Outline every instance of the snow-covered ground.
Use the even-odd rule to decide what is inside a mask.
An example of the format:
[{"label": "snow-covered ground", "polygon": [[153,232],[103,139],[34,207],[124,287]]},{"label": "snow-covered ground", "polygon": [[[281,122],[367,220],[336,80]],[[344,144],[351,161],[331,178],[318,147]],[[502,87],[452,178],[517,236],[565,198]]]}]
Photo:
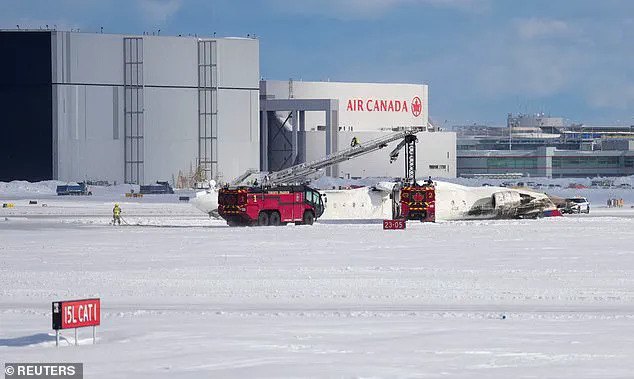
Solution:
[{"label": "snow-covered ground", "polygon": [[[379,222],[324,221],[311,226],[229,228],[179,201],[177,195],[126,200],[120,190],[109,188],[91,197],[58,198],[51,194],[39,194],[38,205],[28,205],[29,194],[0,193],[0,200],[16,203],[14,208],[0,209],[0,362],[83,362],[86,377],[186,377],[315,377],[596,378],[630,378],[634,370],[634,257],[634,210],[594,207],[592,214],[539,220],[456,222],[431,224],[409,223],[406,231],[383,231]],[[102,326],[98,328],[98,345],[90,345],[91,330],[80,330],[80,346],[54,347],[50,307],[53,300],[95,297],[102,298]],[[125,220],[134,226],[108,226],[112,203],[120,202]],[[73,332],[64,333],[64,345],[73,344]],[[626,205],[634,199],[630,191]]]}]

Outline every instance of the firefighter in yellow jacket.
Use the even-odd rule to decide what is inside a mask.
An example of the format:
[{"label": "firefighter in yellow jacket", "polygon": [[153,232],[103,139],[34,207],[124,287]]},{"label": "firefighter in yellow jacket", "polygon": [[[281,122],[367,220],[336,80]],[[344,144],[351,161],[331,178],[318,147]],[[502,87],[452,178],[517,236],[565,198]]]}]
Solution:
[{"label": "firefighter in yellow jacket", "polygon": [[121,213],[122,211],[118,203],[114,205],[113,212],[113,225],[115,225],[115,223],[118,223],[118,225],[121,225]]}]

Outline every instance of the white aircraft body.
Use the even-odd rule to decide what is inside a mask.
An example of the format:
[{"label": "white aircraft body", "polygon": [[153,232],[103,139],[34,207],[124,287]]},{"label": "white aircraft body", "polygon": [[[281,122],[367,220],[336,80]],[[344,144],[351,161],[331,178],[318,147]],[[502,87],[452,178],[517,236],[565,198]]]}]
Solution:
[{"label": "white aircraft body", "polygon": [[[469,187],[446,182],[434,182],[436,190],[436,221],[445,221],[479,219],[505,219],[528,218],[558,215],[557,207],[546,194],[526,189],[516,189],[501,187]],[[346,219],[392,219],[392,202],[391,195],[395,182],[381,182],[374,186],[350,189],[332,190],[319,190],[325,197],[325,211],[321,218],[325,220]],[[208,190],[199,192],[192,203],[195,207],[211,216],[217,216],[218,200],[217,191],[212,187]]]},{"label": "white aircraft body", "polygon": [[219,217],[217,212],[218,206],[218,193],[216,189],[216,183],[213,179],[209,183],[209,188],[205,190],[197,192],[195,198],[190,201],[193,206],[207,214],[211,217]]}]

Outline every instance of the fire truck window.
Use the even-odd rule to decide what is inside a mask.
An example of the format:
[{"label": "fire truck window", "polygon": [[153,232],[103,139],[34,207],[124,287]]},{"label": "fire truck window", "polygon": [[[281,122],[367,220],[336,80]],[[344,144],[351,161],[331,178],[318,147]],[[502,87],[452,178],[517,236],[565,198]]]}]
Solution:
[{"label": "fire truck window", "polygon": [[316,198],[315,197],[315,193],[311,191],[306,191],[305,195],[306,199],[306,201],[312,204],[317,204]]}]

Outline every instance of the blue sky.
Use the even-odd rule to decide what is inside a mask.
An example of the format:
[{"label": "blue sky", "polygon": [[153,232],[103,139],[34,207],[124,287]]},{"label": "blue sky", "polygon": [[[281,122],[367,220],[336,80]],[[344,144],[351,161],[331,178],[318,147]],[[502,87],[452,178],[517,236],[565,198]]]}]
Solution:
[{"label": "blue sky", "polygon": [[268,79],[277,79],[425,83],[430,85],[430,116],[439,124],[448,126],[463,123],[504,124],[507,112],[542,112],[565,117],[571,121],[593,124],[634,124],[634,1],[624,0],[268,0],[0,0],[0,27],[35,27],[56,25],[60,29],[78,28],[82,31],[98,31],[102,25],[107,33],[138,33],[161,30],[161,34],[188,34],[228,36],[257,35],[261,42],[261,75]]}]

